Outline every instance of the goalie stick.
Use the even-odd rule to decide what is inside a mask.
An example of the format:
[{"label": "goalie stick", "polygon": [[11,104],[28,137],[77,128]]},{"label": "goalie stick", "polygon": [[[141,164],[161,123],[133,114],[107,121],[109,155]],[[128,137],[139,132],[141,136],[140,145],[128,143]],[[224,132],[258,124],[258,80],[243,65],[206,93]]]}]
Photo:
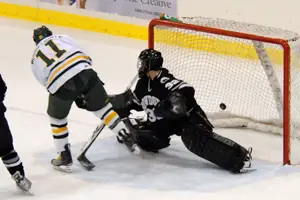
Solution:
[{"label": "goalie stick", "polygon": [[[86,157],[86,153],[91,146],[94,142],[105,127],[105,125],[103,122],[97,126],[92,135],[89,139],[84,145],[81,149],[80,153],[78,154],[77,159],[82,166],[89,171],[90,171],[96,166]],[[125,91],[129,90],[133,85],[136,81],[138,77],[138,75],[136,75],[133,79],[128,86]]]}]

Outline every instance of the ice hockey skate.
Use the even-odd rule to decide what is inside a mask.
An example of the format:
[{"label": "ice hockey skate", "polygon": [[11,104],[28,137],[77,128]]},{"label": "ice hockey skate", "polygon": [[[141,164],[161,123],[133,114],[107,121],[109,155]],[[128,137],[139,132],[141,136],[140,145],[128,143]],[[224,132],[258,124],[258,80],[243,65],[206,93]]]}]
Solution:
[{"label": "ice hockey skate", "polygon": [[133,139],[133,136],[127,133],[124,134],[120,133],[121,134],[117,136],[117,141],[120,143],[125,145],[129,151],[137,155],[141,154],[142,152],[141,148],[137,145]]},{"label": "ice hockey skate", "polygon": [[25,176],[21,175],[19,171],[16,172],[16,173],[12,175],[12,177],[15,181],[18,188],[23,191],[25,192],[29,192],[31,195],[31,191],[30,190],[32,185],[31,181],[28,180]]},{"label": "ice hockey skate", "polygon": [[64,148],[65,148],[65,151],[61,152],[57,158],[51,160],[51,164],[52,164],[54,169],[60,171],[70,173],[72,172],[72,168],[71,167],[73,163],[72,157],[70,149],[70,144],[66,144]]},{"label": "ice hockey skate", "polygon": [[253,150],[251,146],[250,148],[249,146],[248,151],[249,152],[245,159],[243,168],[238,172],[240,173],[244,173],[252,171],[255,171],[256,169],[257,168],[253,168],[252,165],[252,150]]}]

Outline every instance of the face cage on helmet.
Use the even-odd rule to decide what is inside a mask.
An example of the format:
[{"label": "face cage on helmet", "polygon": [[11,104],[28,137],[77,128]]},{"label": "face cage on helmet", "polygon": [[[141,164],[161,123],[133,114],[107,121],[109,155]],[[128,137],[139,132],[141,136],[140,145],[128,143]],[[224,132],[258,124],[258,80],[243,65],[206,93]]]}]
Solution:
[{"label": "face cage on helmet", "polygon": [[137,66],[138,74],[140,78],[144,75],[145,75],[148,70],[147,71],[148,66],[146,66],[146,62],[142,62],[144,61],[142,60],[139,58],[138,57]]}]

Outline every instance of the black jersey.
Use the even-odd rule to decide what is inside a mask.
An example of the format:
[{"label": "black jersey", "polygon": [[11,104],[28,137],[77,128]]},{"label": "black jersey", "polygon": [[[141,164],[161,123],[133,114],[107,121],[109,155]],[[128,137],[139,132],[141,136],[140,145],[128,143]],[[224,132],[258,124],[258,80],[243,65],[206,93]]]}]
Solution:
[{"label": "black jersey", "polygon": [[172,135],[176,130],[176,126],[178,123],[171,120],[165,119],[155,116],[154,111],[155,106],[161,101],[167,98],[171,93],[176,91],[182,93],[186,99],[187,109],[190,110],[197,105],[194,95],[195,91],[193,87],[182,80],[177,79],[170,73],[166,69],[162,69],[159,75],[153,80],[145,76],[140,79],[139,80],[133,93],[134,98],[133,99],[134,104],[132,108],[136,110],[143,110],[147,113],[148,119],[155,131],[161,132]]}]

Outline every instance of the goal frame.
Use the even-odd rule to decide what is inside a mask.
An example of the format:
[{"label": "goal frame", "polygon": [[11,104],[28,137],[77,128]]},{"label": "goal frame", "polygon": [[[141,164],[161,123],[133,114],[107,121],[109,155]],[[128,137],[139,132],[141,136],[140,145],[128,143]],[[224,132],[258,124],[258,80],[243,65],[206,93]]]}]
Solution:
[{"label": "goal frame", "polygon": [[155,27],[160,26],[171,27],[181,29],[190,30],[225,36],[238,38],[267,43],[275,44],[281,46],[283,50],[283,165],[291,165],[290,150],[290,115],[290,88],[291,90],[290,81],[290,67],[291,59],[290,57],[291,53],[291,49],[288,40],[285,39],[268,37],[251,34],[243,32],[238,32],[234,31],[202,26],[199,25],[189,24],[182,22],[169,21],[169,20],[154,19],[149,22],[148,28],[148,48],[155,49]]}]

